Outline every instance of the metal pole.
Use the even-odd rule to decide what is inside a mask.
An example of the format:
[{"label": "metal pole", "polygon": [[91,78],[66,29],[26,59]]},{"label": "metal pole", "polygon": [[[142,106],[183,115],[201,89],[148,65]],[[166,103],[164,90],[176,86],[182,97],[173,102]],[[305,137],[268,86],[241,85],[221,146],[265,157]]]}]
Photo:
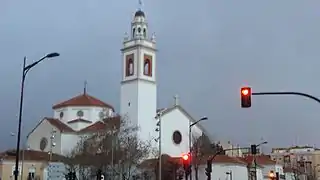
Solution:
[{"label": "metal pole", "polygon": [[254,155],[254,180],[257,180],[257,166],[256,159],[256,155]]},{"label": "metal pole", "polygon": [[162,159],[161,155],[162,157],[162,153],[161,150],[162,152],[161,143],[161,123],[162,125],[161,118],[162,114],[160,112],[159,115],[159,180],[162,180]]},{"label": "metal pole", "polygon": [[112,170],[111,175],[112,175],[112,179],[114,179],[114,139],[115,135],[114,137],[114,131],[112,131],[112,142],[111,157],[111,166]]},{"label": "metal pole", "polygon": [[23,175],[24,171],[23,173],[24,169],[24,165],[25,151],[25,147],[22,151],[22,161],[21,165],[22,163],[21,170],[21,180],[23,180]]},{"label": "metal pole", "polygon": [[233,180],[233,175],[231,169],[230,172],[230,180]]},{"label": "metal pole", "polygon": [[306,97],[313,100],[318,101],[316,102],[320,103],[320,99],[317,98],[311,95],[305,93],[295,92],[259,92],[255,93],[252,93],[252,95],[296,95]]},{"label": "metal pole", "polygon": [[192,171],[193,159],[193,155],[191,141],[191,136],[192,138],[191,134],[191,130],[192,126],[191,127],[191,122],[189,119],[189,151],[191,160],[190,161],[190,180],[192,180]]},{"label": "metal pole", "polygon": [[21,132],[22,120],[23,101],[24,93],[24,84],[26,75],[25,71],[26,61],[26,57],[24,57],[22,73],[21,87],[20,94],[19,114],[18,125],[17,141],[16,148],[16,158],[14,174],[14,180],[18,180],[19,171],[18,166],[19,168],[19,163],[20,145]]}]

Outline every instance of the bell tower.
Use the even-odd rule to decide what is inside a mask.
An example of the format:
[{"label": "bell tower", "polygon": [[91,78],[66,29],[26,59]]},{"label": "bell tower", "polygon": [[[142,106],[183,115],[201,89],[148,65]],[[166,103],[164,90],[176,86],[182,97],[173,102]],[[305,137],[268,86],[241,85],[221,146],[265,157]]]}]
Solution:
[{"label": "bell tower", "polygon": [[156,43],[154,34],[149,38],[149,32],[148,25],[145,14],[140,8],[135,14],[131,23],[131,28],[130,33],[126,33],[124,38],[122,51],[122,70],[120,110],[121,115],[132,124],[139,126],[139,137],[143,140],[150,140],[153,136],[156,122],[154,119],[156,115],[157,95],[156,72]]}]

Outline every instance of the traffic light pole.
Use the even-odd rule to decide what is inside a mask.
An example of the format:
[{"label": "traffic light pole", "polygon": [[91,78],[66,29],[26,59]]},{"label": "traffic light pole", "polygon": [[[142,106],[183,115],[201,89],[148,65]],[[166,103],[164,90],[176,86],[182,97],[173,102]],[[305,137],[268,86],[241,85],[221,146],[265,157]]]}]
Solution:
[{"label": "traffic light pole", "polygon": [[309,94],[298,92],[260,92],[254,93],[253,91],[252,95],[293,95],[306,97],[315,101],[319,103],[320,103],[320,99],[317,98]]}]

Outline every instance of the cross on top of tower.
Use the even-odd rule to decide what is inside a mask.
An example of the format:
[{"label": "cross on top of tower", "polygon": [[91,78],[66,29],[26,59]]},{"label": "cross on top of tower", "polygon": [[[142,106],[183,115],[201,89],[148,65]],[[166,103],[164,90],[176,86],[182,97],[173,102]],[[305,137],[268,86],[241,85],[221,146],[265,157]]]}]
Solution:
[{"label": "cross on top of tower", "polygon": [[139,4],[139,8],[137,9],[141,11],[142,9],[142,4],[143,6],[142,1],[143,0],[139,0],[138,2]]},{"label": "cross on top of tower", "polygon": [[179,97],[180,96],[176,95],[174,97],[174,105],[177,106],[179,105]]},{"label": "cross on top of tower", "polygon": [[87,81],[84,81],[84,89],[83,93],[86,94],[87,90]]}]

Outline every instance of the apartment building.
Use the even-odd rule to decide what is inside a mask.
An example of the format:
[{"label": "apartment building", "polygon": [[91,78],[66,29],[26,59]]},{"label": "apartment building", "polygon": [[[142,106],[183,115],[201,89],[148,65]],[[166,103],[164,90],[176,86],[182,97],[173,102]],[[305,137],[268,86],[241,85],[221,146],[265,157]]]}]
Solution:
[{"label": "apartment building", "polygon": [[302,179],[313,178],[317,179],[320,178],[320,149],[310,146],[291,146],[293,147],[281,148],[273,148],[271,153],[270,155],[272,160],[276,161],[278,164],[282,164],[284,167],[285,171],[290,171]]}]

